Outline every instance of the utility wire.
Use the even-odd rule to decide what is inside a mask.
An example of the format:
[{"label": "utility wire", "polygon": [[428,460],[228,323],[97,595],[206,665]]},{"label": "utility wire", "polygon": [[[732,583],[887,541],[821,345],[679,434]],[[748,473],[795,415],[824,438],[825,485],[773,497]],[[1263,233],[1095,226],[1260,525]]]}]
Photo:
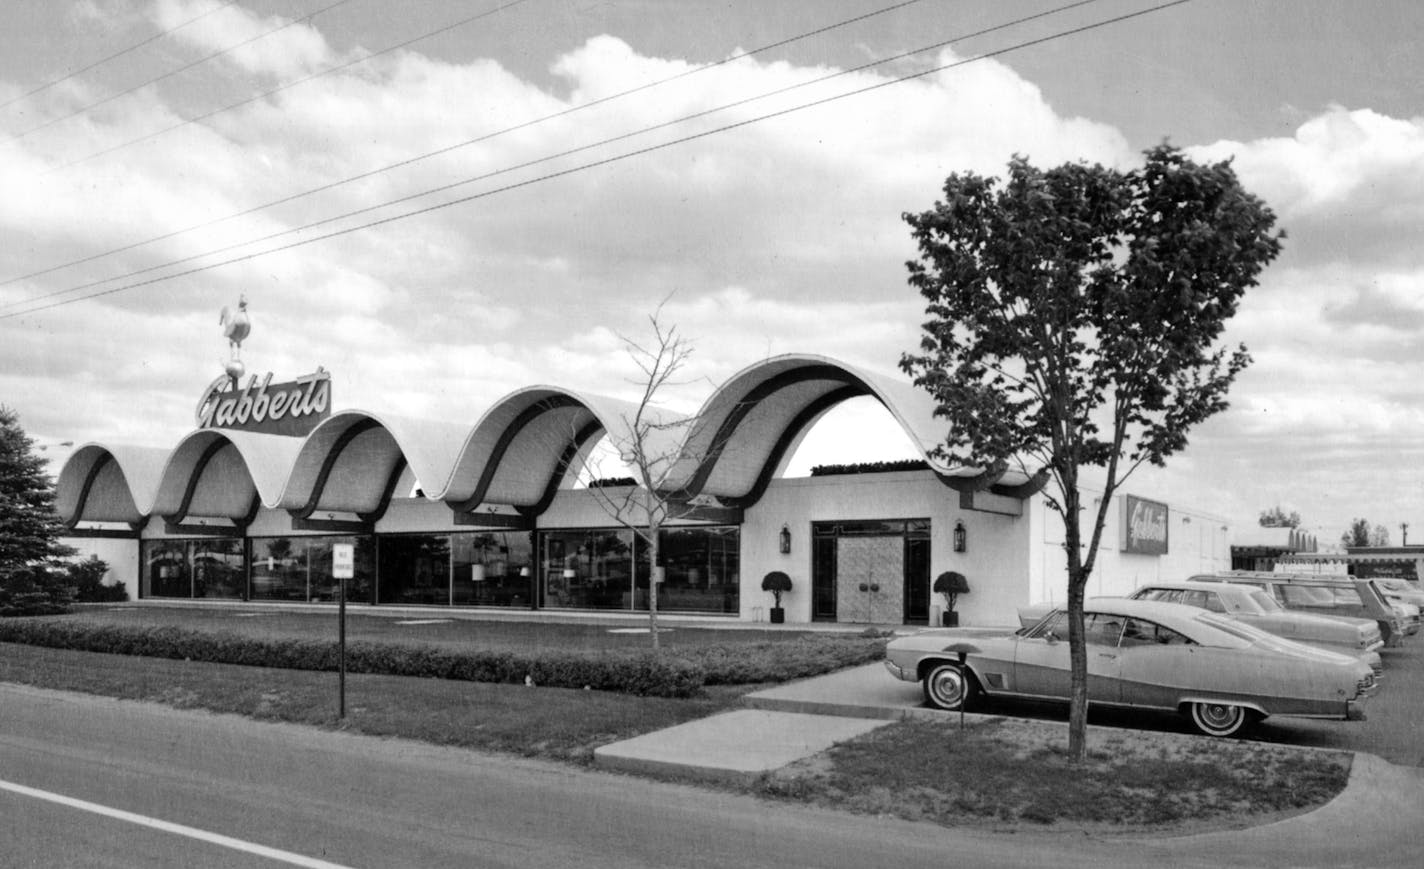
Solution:
[{"label": "utility wire", "polygon": [[52,119],[5,139],[6,143],[18,141],[33,133],[85,113],[91,110],[128,95],[148,86],[172,77],[295,25],[309,20],[320,14],[351,1],[349,0],[335,0],[335,2],[307,14],[300,18],[291,20],[240,42],[217,51],[153,78],[116,93],[64,115]]},{"label": "utility wire", "polygon": [[120,57],[132,52],[161,38],[220,11],[225,8],[234,4],[238,0],[227,0],[219,5],[165,30],[159,32],[141,41],[54,80],[42,84],[27,92],[14,97],[0,104],[0,109],[6,108],[14,103],[42,92],[69,79],[83,74]]},{"label": "utility wire", "polygon": [[[1187,3],[1192,0],[1172,0],[1165,3],[1101,20],[960,60],[725,125],[564,169],[492,189],[283,245],[85,295],[78,298],[59,301],[20,312],[0,314],[0,320],[36,313],[75,302],[113,294],[203,272],[387,224],[630,159],[754,124],[874,91],[966,65],[1140,17]],[[179,260],[156,268],[179,264],[187,260]],[[259,243],[262,238],[248,243]]]},{"label": "utility wire", "polygon": [[[475,176],[305,224],[130,272],[46,294],[38,299],[56,297],[86,290],[119,280],[124,280],[285,237],[399,204],[590,150],[740,106],[947,46],[955,42],[980,36],[1090,3],[1096,0],[1078,0],[1069,4],[871,62],[692,114]],[[389,221],[380,220],[352,228],[348,232]],[[15,302],[0,308],[27,304]],[[341,232],[319,237],[329,238]],[[284,250],[291,245],[273,249]],[[411,214],[423,213],[427,208]]]},{"label": "utility wire", "polygon": [[[915,4],[922,0],[904,1],[730,56],[722,60],[700,66],[657,80],[637,86],[473,138],[277,199],[231,214],[169,232],[165,234],[1,281],[0,287],[37,277],[172,238],[304,198],[477,144],[641,92],[758,54]],[[0,309],[46,297],[38,296],[27,300],[0,304]],[[1079,0],[1064,9],[1097,1],[1093,0]],[[132,275],[123,275],[109,280],[118,280]]]},{"label": "utility wire", "polygon": [[50,174],[161,136],[178,129],[213,117],[316,79],[372,60],[378,57],[441,34],[521,4],[528,0],[513,0],[498,6],[372,53],[283,84],[253,96],[194,117],[185,119],[164,129],[130,140],[53,167],[40,174]]},{"label": "utility wire", "polygon": [[944,47],[958,41],[980,36],[1090,3],[1097,0],[1078,0],[1072,3],[916,49],[757,95],[668,121],[450,183],[276,232],[111,277],[89,282],[41,296],[0,306],[5,309],[21,306],[38,300],[76,293],[116,281],[135,277],[289,236],[396,205],[601,147],[661,129],[844,76]]}]

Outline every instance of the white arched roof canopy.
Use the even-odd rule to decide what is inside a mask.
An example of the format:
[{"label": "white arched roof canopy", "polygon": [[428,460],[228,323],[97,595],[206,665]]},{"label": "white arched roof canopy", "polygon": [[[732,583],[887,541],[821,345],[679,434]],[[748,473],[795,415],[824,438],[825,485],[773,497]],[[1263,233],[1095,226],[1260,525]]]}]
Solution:
[{"label": "white arched roof canopy", "polygon": [[62,466],[56,485],[56,510],[65,525],[73,529],[81,522],[120,522],[135,525],[145,520],[152,510],[164,466],[171,452],[167,448],[87,443],[75,450]]},{"label": "white arched roof canopy", "polygon": [[688,496],[707,495],[744,506],[760,497],[775,470],[803,430],[834,405],[866,394],[878,400],[899,424],[922,457],[943,481],[956,488],[981,488],[993,484],[1010,487],[1029,485],[1029,475],[1015,469],[989,480],[980,468],[947,465],[930,455],[944,434],[945,422],[935,417],[932,397],[908,383],[867,372],[823,356],[798,354],[775,357],[745,368],[714,393],[697,416],[697,426],[688,439],[683,459],[665,481],[667,489],[681,489]]},{"label": "white arched roof canopy", "polygon": [[[514,506],[524,513],[541,513],[559,488],[570,486],[576,475],[568,472],[579,467],[600,434],[620,448],[631,442],[638,406],[626,401],[547,386],[535,386],[516,391],[499,400],[476,425],[463,446],[448,486],[439,496],[457,513],[473,511],[482,504]],[[646,438],[648,450],[675,451],[679,432],[661,427]],[[648,407],[644,412],[661,421],[667,418],[665,413]]]},{"label": "white arched roof canopy", "polygon": [[261,504],[275,507],[302,443],[299,438],[227,430],[199,429],[185,436],[174,449],[165,465],[152,512],[173,523],[180,523],[189,518],[220,518],[232,520],[237,525],[246,525]]},{"label": "white arched roof canopy", "polygon": [[372,518],[384,512],[398,482],[409,472],[429,494],[449,477],[458,447],[467,429],[457,424],[353,410],[333,414],[309,434],[301,446],[279,504],[300,519],[319,511],[350,513]]}]

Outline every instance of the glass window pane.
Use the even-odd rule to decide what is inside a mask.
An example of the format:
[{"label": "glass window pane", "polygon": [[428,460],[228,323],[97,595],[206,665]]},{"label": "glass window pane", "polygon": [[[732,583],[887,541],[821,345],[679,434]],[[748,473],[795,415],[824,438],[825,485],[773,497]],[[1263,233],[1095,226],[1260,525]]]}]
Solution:
[{"label": "glass window pane", "polygon": [[450,543],[448,535],[391,535],[379,539],[378,602],[385,604],[401,604],[448,605],[450,601],[452,581],[450,570]]}]

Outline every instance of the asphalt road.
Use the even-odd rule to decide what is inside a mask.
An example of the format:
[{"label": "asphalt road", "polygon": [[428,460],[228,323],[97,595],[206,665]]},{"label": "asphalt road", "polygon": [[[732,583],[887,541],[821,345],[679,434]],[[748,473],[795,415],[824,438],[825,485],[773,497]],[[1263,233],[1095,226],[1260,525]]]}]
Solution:
[{"label": "asphalt road", "polygon": [[[0,684],[0,867],[350,866],[355,867],[845,867],[943,867],[947,854],[957,849],[975,866],[1018,866],[1037,861],[1021,852],[1024,839],[988,839],[928,825],[820,811],[659,782],[431,746]],[[1092,851],[1053,862],[1061,866],[1103,866],[1103,856]],[[96,814],[100,807],[122,808],[136,818]],[[242,845],[280,850],[275,858],[240,849]],[[93,805],[58,804],[41,795],[56,795]],[[155,830],[151,821],[182,825],[182,830]]]}]

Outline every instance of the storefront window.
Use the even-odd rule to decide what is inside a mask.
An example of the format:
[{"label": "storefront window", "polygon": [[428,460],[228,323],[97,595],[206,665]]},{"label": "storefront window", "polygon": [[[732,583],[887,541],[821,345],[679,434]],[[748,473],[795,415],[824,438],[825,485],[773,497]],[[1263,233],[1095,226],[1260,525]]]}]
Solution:
[{"label": "storefront window", "polygon": [[316,602],[336,602],[339,598],[339,583],[332,575],[332,547],[336,544],[353,544],[355,548],[354,577],[346,582],[347,601],[370,603],[374,562],[374,537],[323,536],[319,537],[279,537],[253,540],[250,595],[252,600]]},{"label": "storefront window", "polygon": [[[540,580],[544,606],[555,608],[604,609],[630,611],[648,611],[648,548],[629,529],[541,532]],[[739,606],[739,529],[734,527],[716,528],[673,528],[662,532],[659,549],[665,570],[664,584],[659,590],[659,611],[737,613]]]},{"label": "storefront window", "polygon": [[158,598],[243,599],[246,582],[245,544],[241,538],[200,538],[195,539],[143,541],[142,574],[140,578],[140,596]]},{"label": "storefront window", "polygon": [[378,604],[398,604],[450,605],[453,587],[450,563],[450,535],[436,535],[396,535],[384,536],[379,539]]},{"label": "storefront window", "polygon": [[530,534],[523,532],[489,531],[451,535],[451,559],[453,567],[453,602],[458,605],[529,608],[533,583]]},{"label": "storefront window", "polygon": [[611,530],[587,530],[543,533],[541,572],[545,606],[554,608],[607,609],[632,609],[633,533],[626,529]]},{"label": "storefront window", "polygon": [[[659,611],[737,613],[739,606],[739,528],[721,528],[681,528],[665,530],[660,541],[660,555],[665,568],[665,580],[658,593]],[[646,599],[640,599],[639,609],[647,609]]]}]

